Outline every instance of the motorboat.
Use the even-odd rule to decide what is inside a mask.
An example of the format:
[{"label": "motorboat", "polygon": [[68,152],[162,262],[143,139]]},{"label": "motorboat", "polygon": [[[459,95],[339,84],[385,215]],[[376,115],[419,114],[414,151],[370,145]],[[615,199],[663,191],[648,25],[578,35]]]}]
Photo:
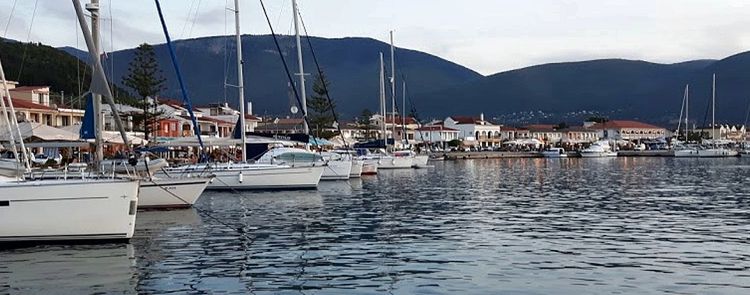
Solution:
[{"label": "motorboat", "polygon": [[557,147],[551,147],[549,148],[544,150],[541,154],[546,158],[567,158],[568,156],[566,152],[563,148]]},{"label": "motorboat", "polygon": [[616,157],[618,152],[612,151],[611,147],[607,141],[599,141],[594,143],[590,146],[580,151],[581,157],[588,158]]},{"label": "motorboat", "polygon": [[65,180],[21,180],[0,183],[0,242],[31,242],[85,240],[123,240],[131,238],[134,232],[138,199],[139,181],[128,179],[69,179]]}]

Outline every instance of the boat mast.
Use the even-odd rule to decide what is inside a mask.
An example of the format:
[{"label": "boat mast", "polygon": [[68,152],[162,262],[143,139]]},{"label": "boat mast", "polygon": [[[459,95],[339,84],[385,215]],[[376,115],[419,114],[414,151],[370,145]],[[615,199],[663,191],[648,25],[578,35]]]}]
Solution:
[{"label": "boat mast", "polygon": [[242,48],[240,30],[239,0],[234,1],[235,6],[234,8],[235,18],[236,40],[238,79],[238,91],[239,101],[240,119],[239,117],[241,132],[241,138],[240,149],[242,162],[247,162],[247,156],[245,150],[246,145],[245,114],[244,84],[243,71],[243,65]]},{"label": "boat mast", "polygon": [[685,142],[687,143],[689,140],[689,122],[688,118],[689,108],[689,84],[687,84],[685,90],[685,134],[686,138]]},{"label": "boat mast", "polygon": [[[299,72],[298,74],[300,79],[300,94],[301,96],[303,116],[307,117],[307,110],[306,91],[304,75],[304,68],[302,54],[301,41],[299,29],[299,15],[297,2],[296,0],[292,0],[293,7],[294,21],[294,25],[296,41],[297,49],[297,56]],[[309,135],[309,126],[306,117],[303,121],[303,128],[305,133]]]},{"label": "boat mast", "polygon": [[[104,147],[102,137],[102,131],[104,127],[101,105],[102,95],[94,92],[93,97],[94,124],[95,142],[95,159],[96,167],[98,167],[104,157],[103,152]],[[99,10],[100,9],[99,0],[91,0],[89,4],[86,5],[86,9],[91,13],[91,26],[94,54],[98,60],[100,57],[100,39]],[[116,109],[111,109],[112,113],[116,112]]]},{"label": "boat mast", "polygon": [[714,72],[712,82],[712,135],[711,135],[714,145],[716,144],[715,131],[715,108],[716,88],[716,75]]},{"label": "boat mast", "polygon": [[406,142],[409,138],[406,136],[405,115],[405,108],[406,88],[406,83],[404,79],[402,82],[402,115],[401,119],[402,127],[402,142]]},{"label": "boat mast", "polygon": [[392,112],[391,116],[392,126],[392,135],[391,135],[394,140],[394,148],[395,146],[395,132],[396,128],[395,124],[396,124],[395,116],[397,111],[395,106],[396,92],[395,58],[394,53],[393,31],[391,29],[390,34],[390,47],[391,69],[391,75],[390,80],[391,84]]},{"label": "boat mast", "polygon": [[386,111],[385,86],[385,81],[384,64],[383,53],[381,52],[379,53],[380,63],[380,83],[379,87],[380,103],[380,110],[382,117],[382,124],[381,128],[384,145],[387,149],[388,146],[386,130],[386,121],[387,116]]}]

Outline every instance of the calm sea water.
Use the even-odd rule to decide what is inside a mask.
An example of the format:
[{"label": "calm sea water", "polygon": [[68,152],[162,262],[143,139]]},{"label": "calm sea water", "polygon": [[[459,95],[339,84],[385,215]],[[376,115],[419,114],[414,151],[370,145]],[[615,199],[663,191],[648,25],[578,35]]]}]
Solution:
[{"label": "calm sea water", "polygon": [[0,251],[0,293],[46,294],[105,293],[362,294],[659,294],[750,294],[750,161],[746,159],[619,158],[615,159],[520,159],[437,162],[434,168],[421,170],[383,171],[378,176],[343,182],[322,183],[317,191],[205,194],[193,210],[139,212],[136,236],[130,244],[45,246]]}]

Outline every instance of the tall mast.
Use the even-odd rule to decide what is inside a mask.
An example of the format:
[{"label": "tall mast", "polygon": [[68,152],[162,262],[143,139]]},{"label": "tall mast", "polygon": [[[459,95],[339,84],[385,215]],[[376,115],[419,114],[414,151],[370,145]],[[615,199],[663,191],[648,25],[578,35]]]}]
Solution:
[{"label": "tall mast", "polygon": [[396,112],[395,102],[396,96],[396,85],[395,62],[394,49],[393,32],[391,29],[390,34],[390,42],[391,48],[390,46],[391,69],[391,75],[390,80],[391,84],[392,112],[391,116],[392,120],[392,138],[394,138],[394,146],[395,144],[395,135],[396,125],[395,127],[396,122],[395,118]]},{"label": "tall mast", "polygon": [[387,148],[386,121],[387,115],[386,109],[385,88],[385,82],[384,63],[383,54],[381,51],[379,55],[380,61],[380,83],[379,87],[380,103],[380,110],[382,117],[382,124],[381,128],[383,140],[384,140],[384,144]]},{"label": "tall mast", "polygon": [[712,136],[711,136],[715,145],[716,142],[715,133],[715,109],[716,89],[716,74],[713,74],[712,85]]},{"label": "tall mast", "polygon": [[[102,139],[102,131],[104,127],[101,106],[102,95],[98,94],[93,94],[93,107],[95,127],[95,162],[97,167],[104,157],[103,152],[104,147]],[[100,37],[99,14],[99,0],[91,0],[89,4],[85,7],[91,14],[91,26],[93,45],[95,52],[96,59],[100,58],[100,42],[99,37]],[[110,112],[117,112],[114,108]]]},{"label": "tall mast", "polygon": [[688,118],[689,108],[689,84],[687,84],[685,90],[685,134],[686,138],[685,142],[687,143],[689,139],[689,122]]},{"label": "tall mast", "polygon": [[402,114],[401,118],[402,128],[402,141],[408,138],[406,135],[405,116],[405,108],[406,88],[406,84],[405,80],[403,81],[402,82]]},{"label": "tall mast", "polygon": [[[294,26],[296,39],[297,51],[297,56],[299,72],[298,74],[300,79],[300,92],[302,104],[303,115],[307,117],[307,110],[306,91],[304,73],[304,68],[302,54],[301,41],[299,29],[299,15],[297,2],[296,0],[292,0],[293,7],[294,21]],[[306,118],[303,121],[303,126],[305,134],[309,134],[309,127]]]},{"label": "tall mast", "polygon": [[234,8],[235,18],[236,40],[238,79],[238,89],[240,117],[241,138],[240,150],[242,155],[242,162],[247,162],[247,156],[245,150],[246,141],[245,118],[245,109],[244,88],[243,67],[242,48],[240,30],[239,0],[234,1],[235,6]]}]

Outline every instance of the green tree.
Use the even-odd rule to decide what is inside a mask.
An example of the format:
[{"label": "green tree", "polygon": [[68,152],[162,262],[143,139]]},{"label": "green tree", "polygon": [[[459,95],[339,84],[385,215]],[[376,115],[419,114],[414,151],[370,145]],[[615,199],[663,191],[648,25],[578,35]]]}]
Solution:
[{"label": "green tree", "polygon": [[364,135],[366,140],[372,139],[371,132],[371,130],[375,128],[374,127],[371,122],[370,120],[373,114],[369,109],[364,109],[359,117],[357,121],[357,124],[360,129],[364,131]]},{"label": "green tree", "polygon": [[123,79],[123,83],[134,91],[140,100],[135,102],[134,106],[141,108],[143,110],[143,114],[133,117],[135,126],[141,126],[147,140],[149,139],[149,127],[157,121],[159,116],[164,115],[156,109],[156,104],[147,98],[155,98],[161,91],[165,89],[164,82],[166,81],[155,57],[155,53],[153,48],[150,44],[143,43],[136,48],[134,57],[129,64],[128,74]]},{"label": "green tree", "polygon": [[324,138],[330,138],[338,134],[325,129],[333,127],[334,120],[335,102],[334,102],[328,98],[328,92],[330,89],[330,83],[323,72],[322,72],[316,77],[312,87],[313,92],[307,101],[308,113],[308,119],[310,124],[310,128],[315,131],[316,136]]}]

